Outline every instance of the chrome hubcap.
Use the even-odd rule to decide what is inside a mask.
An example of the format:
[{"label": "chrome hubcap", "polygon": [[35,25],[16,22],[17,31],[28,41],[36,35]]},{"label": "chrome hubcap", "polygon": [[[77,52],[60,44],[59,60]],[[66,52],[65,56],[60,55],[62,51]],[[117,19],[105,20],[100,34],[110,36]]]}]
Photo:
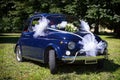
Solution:
[{"label": "chrome hubcap", "polygon": [[20,61],[21,59],[21,52],[19,48],[18,47],[17,54],[17,60]]}]

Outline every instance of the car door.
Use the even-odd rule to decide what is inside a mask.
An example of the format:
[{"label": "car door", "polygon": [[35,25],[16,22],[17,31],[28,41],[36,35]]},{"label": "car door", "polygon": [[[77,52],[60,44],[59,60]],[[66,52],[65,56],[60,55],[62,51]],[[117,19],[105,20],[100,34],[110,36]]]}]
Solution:
[{"label": "car door", "polygon": [[42,36],[34,37],[33,36],[35,33],[34,28],[37,23],[38,25],[38,19],[39,21],[40,17],[34,17],[32,20],[31,18],[30,25],[28,28],[28,31],[27,32],[23,32],[24,40],[23,38],[24,42],[23,40],[24,43],[21,45],[25,45],[23,47],[23,52],[26,57],[32,58],[36,59],[43,60],[44,53],[43,55],[44,49],[44,37],[46,36]]},{"label": "car door", "polygon": [[24,31],[22,33],[21,43],[22,47],[22,52],[24,57],[30,57],[31,50],[32,44],[31,46],[32,42],[32,36],[34,33],[32,30],[31,25],[30,27],[31,23],[31,19],[29,19],[25,22]]}]

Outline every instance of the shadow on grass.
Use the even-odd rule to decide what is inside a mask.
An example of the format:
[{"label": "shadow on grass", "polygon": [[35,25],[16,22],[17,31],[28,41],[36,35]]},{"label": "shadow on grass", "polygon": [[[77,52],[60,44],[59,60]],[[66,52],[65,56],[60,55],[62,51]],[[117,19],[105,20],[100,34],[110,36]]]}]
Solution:
[{"label": "shadow on grass", "polygon": [[17,43],[17,42],[19,38],[19,36],[17,36],[11,35],[13,36],[9,35],[0,35],[0,43]]},{"label": "shadow on grass", "polygon": [[27,62],[37,65],[41,67],[49,68],[48,65],[48,64],[41,63],[41,62],[28,59],[24,59],[23,63],[24,62]]},{"label": "shadow on grass", "polygon": [[95,65],[91,65],[79,64],[67,64],[59,66],[59,69],[58,67],[59,74],[68,73],[76,72],[74,73],[78,74],[82,74],[84,73],[88,74],[92,72],[94,73],[95,71],[95,73],[104,72],[112,72],[116,71],[119,67],[120,69],[120,65],[113,63],[113,61],[106,60],[105,63],[104,68],[100,69],[97,68],[97,65],[93,64]]},{"label": "shadow on grass", "polygon": [[13,78],[11,77],[4,77],[0,78],[0,80],[13,80]]},{"label": "shadow on grass", "polygon": [[109,33],[106,32],[98,34],[101,35],[108,36],[106,38],[119,39],[120,39],[120,36],[115,35],[114,33]]},{"label": "shadow on grass", "polygon": [[120,37],[117,37],[113,35],[107,37],[105,38],[116,39],[120,39]]},{"label": "shadow on grass", "polygon": [[0,37],[0,43],[17,43],[18,39],[20,38],[18,37]]},{"label": "shadow on grass", "polygon": [[[56,74],[61,74],[74,73],[75,72],[77,74],[84,74],[82,73],[88,74],[93,73],[108,72],[113,72],[117,70],[119,67],[120,69],[120,65],[116,64],[112,61],[108,60],[106,60],[105,63],[104,68],[100,69],[97,68],[97,65],[93,64],[93,65],[88,64],[90,65],[80,64],[81,63],[72,64],[67,64],[59,63],[58,66],[57,71],[59,72]],[[32,64],[39,65],[41,67],[46,67],[44,68],[49,69],[48,64],[44,64],[36,61],[27,60],[27,62],[34,63]]]}]

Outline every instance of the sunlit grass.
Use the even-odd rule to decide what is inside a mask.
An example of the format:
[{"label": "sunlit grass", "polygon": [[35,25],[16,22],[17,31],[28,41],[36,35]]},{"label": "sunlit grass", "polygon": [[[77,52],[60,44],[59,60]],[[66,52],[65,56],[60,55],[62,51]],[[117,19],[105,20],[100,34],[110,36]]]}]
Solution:
[{"label": "sunlit grass", "polygon": [[[102,70],[97,70],[94,65],[81,65],[83,64],[65,65],[63,64],[58,67],[58,73],[54,75],[50,74],[50,72],[48,66],[38,62],[32,61],[28,61],[20,63],[16,61],[15,55],[14,52],[14,47],[17,40],[19,36],[19,34],[15,35],[17,34],[8,35],[2,34],[4,35],[0,36],[0,71],[0,80],[120,80],[120,39],[117,39],[111,36],[101,35],[101,38],[107,41],[108,42],[109,60],[110,61],[106,61],[105,66]],[[6,38],[3,37],[5,36]],[[13,38],[14,37],[16,38]]]},{"label": "sunlit grass", "polygon": [[119,61],[120,61],[120,39],[113,38],[112,36],[101,36],[101,38],[105,39],[108,43],[108,53],[110,54],[109,57],[109,58],[114,59],[114,60],[119,59],[118,61],[115,62],[120,63]]}]

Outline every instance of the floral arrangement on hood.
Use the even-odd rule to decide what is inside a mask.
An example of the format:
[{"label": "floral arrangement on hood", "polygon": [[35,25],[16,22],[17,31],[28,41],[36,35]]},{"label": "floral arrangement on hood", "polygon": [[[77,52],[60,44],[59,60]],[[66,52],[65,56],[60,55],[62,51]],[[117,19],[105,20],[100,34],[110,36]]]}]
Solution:
[{"label": "floral arrangement on hood", "polygon": [[76,32],[77,31],[77,27],[75,27],[72,23],[68,23],[65,28],[66,31],[71,32]]},{"label": "floral arrangement on hood", "polygon": [[64,29],[65,31],[72,32],[76,32],[77,31],[77,27],[76,27],[71,23],[67,23],[66,21],[62,21],[61,23],[57,25],[57,28],[60,29]]}]

